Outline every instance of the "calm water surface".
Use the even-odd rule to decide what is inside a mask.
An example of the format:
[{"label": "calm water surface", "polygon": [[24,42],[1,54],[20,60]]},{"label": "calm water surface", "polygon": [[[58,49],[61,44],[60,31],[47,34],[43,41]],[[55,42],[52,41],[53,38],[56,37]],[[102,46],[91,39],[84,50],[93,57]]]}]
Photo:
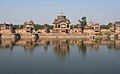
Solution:
[{"label": "calm water surface", "polygon": [[13,41],[10,39],[2,39],[0,43],[0,74],[43,74],[86,74],[120,74],[120,40],[116,40],[112,41],[108,39],[104,40],[93,41],[89,40],[70,39],[40,39],[36,41],[35,42],[29,39],[24,39],[17,41]]}]

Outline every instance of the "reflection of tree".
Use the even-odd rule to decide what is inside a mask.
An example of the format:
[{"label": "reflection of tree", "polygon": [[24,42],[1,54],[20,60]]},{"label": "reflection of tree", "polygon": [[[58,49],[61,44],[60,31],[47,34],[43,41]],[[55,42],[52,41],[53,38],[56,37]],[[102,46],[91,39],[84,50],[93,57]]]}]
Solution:
[{"label": "reflection of tree", "polygon": [[26,45],[25,43],[24,46],[25,51],[31,52],[32,53],[35,47],[35,42],[30,41],[26,41]]},{"label": "reflection of tree", "polygon": [[58,57],[62,58],[62,59],[66,57],[66,56],[69,52],[69,46],[68,41],[60,41],[55,43],[58,43],[54,45],[56,46],[53,47],[53,51],[57,54]]},{"label": "reflection of tree", "polygon": [[109,41],[111,42],[107,44],[107,46],[110,50],[111,49],[115,48],[115,41]]},{"label": "reflection of tree", "polygon": [[2,39],[0,42],[1,47],[5,48],[9,48],[12,49],[14,44],[14,41],[13,43],[11,39]]},{"label": "reflection of tree", "polygon": [[81,43],[78,47],[80,52],[81,51],[84,57],[85,56],[86,56],[87,47],[86,46],[82,40]]},{"label": "reflection of tree", "polygon": [[48,46],[50,43],[50,41],[45,41],[44,48],[44,49],[47,53]]},{"label": "reflection of tree", "polygon": [[12,42],[12,39],[0,39],[0,49],[2,50],[9,49],[12,53],[13,50],[14,45],[15,47],[15,42]]},{"label": "reflection of tree", "polygon": [[118,40],[114,41],[109,41],[111,42],[107,44],[107,46],[109,49],[120,50],[120,41]]},{"label": "reflection of tree", "polygon": [[120,40],[116,40],[115,43],[115,48],[116,50],[120,50]]},{"label": "reflection of tree", "polygon": [[91,47],[97,50],[99,50],[99,44],[100,46],[99,41],[98,43],[97,41],[93,43]]},{"label": "reflection of tree", "polygon": [[[44,51],[48,52],[47,51],[49,47],[47,47],[51,44],[53,44],[53,52],[60,58],[64,59],[69,53],[70,46],[76,45],[77,47],[78,45],[79,51],[83,54],[81,55],[86,56],[86,52],[88,48],[89,49],[94,50],[99,49],[99,45],[107,45],[108,49],[115,50],[115,51],[120,50],[120,40],[111,41],[108,39],[109,40],[95,41],[97,42],[88,40],[81,40],[83,41],[76,39],[66,39],[68,40],[64,39],[39,39],[41,40],[37,42],[37,44],[42,46],[44,47]],[[27,39],[22,39],[17,41],[13,41],[10,39],[3,39],[1,40],[0,41],[0,48],[6,48],[4,49],[8,48],[12,51],[14,46],[17,45],[24,46],[24,50],[31,53],[33,52],[36,45],[36,41],[34,42],[30,39],[31,40]]]}]

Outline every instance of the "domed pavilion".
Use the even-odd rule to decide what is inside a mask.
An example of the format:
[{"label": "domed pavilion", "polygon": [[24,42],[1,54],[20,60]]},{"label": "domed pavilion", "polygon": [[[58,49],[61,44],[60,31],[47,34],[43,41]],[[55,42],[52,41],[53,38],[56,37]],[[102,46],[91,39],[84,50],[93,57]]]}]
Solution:
[{"label": "domed pavilion", "polygon": [[66,18],[66,16],[62,13],[60,13],[54,21],[53,23],[54,25],[53,32],[56,33],[69,33],[70,29],[70,20]]}]

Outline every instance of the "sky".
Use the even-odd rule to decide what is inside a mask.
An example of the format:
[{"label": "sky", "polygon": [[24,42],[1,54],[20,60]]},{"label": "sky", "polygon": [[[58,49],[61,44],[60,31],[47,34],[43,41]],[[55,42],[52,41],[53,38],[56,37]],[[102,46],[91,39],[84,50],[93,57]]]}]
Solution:
[{"label": "sky", "polygon": [[120,21],[120,0],[0,0],[0,23],[5,23],[3,22],[17,24],[22,24],[26,21],[32,20],[36,22],[35,23],[41,24],[41,25],[46,23],[48,24],[52,24],[54,19],[56,18],[59,13],[64,13],[71,22],[71,24],[76,24],[80,23],[78,21],[81,17],[86,16],[87,18],[88,23],[92,21],[95,23],[100,23],[101,25],[108,24],[110,22],[114,23],[116,21]]}]

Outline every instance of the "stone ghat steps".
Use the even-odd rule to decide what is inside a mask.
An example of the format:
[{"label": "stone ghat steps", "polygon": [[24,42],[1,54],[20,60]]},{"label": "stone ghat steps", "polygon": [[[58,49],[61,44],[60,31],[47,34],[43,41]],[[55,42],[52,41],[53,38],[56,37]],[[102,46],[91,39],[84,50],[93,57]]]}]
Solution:
[{"label": "stone ghat steps", "polygon": [[[98,35],[86,34],[88,35],[82,34],[78,34],[80,35],[74,34],[75,35],[69,34],[62,34],[64,35],[57,34],[53,34],[55,35],[51,34],[46,35],[44,34],[34,34],[22,35],[15,33],[14,33],[10,35],[4,35],[0,34],[0,38],[2,39],[7,38],[17,39],[28,38],[34,39],[37,40],[35,39],[46,38],[79,38],[83,39],[81,38],[86,39],[96,39],[105,38],[109,38],[110,37],[111,38],[111,36],[112,36],[113,39],[114,37],[115,39],[115,35],[112,35],[108,36],[109,35]],[[117,38],[120,38],[120,35],[118,35]]]},{"label": "stone ghat steps", "polygon": [[90,38],[90,36],[53,36],[49,35],[47,36],[43,35],[45,36],[39,36],[39,38]]}]

